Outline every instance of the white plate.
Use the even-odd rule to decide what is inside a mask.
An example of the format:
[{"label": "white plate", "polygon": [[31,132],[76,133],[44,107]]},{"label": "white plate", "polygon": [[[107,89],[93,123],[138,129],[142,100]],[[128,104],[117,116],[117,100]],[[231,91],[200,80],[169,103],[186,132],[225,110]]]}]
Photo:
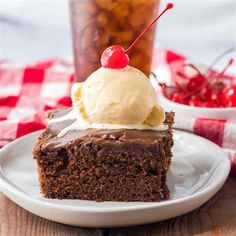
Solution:
[{"label": "white plate", "polygon": [[155,203],[133,202],[128,203],[116,202],[107,202],[97,203],[92,201],[76,200],[56,200],[43,198],[39,193],[36,164],[32,157],[31,152],[39,132],[36,132],[19,139],[4,147],[0,152],[0,187],[1,191],[20,206],[35,214],[50,220],[66,224],[83,226],[88,227],[109,227],[134,225],[155,222],[184,214],[202,205],[208,200],[221,188],[229,173],[230,167],[230,162],[227,156],[219,147],[205,139],[189,133],[178,131],[174,131],[174,140],[175,144],[173,150],[174,156],[168,176],[168,183],[171,193],[171,197],[169,200]]}]

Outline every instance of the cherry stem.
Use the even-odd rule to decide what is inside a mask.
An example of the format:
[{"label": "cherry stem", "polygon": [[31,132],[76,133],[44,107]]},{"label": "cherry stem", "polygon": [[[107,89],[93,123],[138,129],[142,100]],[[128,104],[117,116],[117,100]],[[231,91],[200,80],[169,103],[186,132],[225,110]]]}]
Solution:
[{"label": "cherry stem", "polygon": [[189,79],[189,77],[185,74],[179,71],[177,71],[176,74],[181,77],[183,78],[181,79]]},{"label": "cherry stem", "polygon": [[216,57],[218,58],[215,58],[209,67],[207,73],[209,73],[212,69],[215,64],[223,57],[231,52],[235,51],[235,48],[232,48],[228,49],[223,52],[218,56]]},{"label": "cherry stem", "polygon": [[223,76],[228,68],[234,63],[234,59],[231,58],[228,62],[224,69],[220,72],[218,76]]},{"label": "cherry stem", "polygon": [[154,24],[155,24],[158,19],[168,10],[172,8],[173,8],[173,3],[169,3],[165,6],[167,7],[155,18],[155,20],[148,25],[136,39],[125,51],[127,53],[140,39],[147,30]]},{"label": "cherry stem", "polygon": [[188,67],[186,66],[190,67],[195,70],[198,74],[199,75],[203,76],[203,75],[195,65],[191,64],[186,64],[183,66]]}]

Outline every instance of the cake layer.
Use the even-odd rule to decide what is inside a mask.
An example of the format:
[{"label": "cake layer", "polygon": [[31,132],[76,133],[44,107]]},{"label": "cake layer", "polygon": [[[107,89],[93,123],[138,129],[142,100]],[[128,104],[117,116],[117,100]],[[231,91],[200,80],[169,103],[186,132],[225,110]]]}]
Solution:
[{"label": "cake layer", "polygon": [[[49,198],[70,199],[80,199],[102,201],[158,201],[169,198],[169,193],[166,183],[166,176],[171,160],[171,148],[173,144],[171,127],[173,120],[174,113],[167,113],[166,123],[170,127],[165,131],[139,130],[130,130],[126,129],[116,130],[97,130],[93,129],[82,131],[74,130],[69,132],[62,137],[56,137],[60,130],[66,127],[74,121],[69,120],[49,125],[39,138],[39,140],[34,150],[34,158],[37,160],[41,190],[44,196]],[[63,116],[70,111],[70,108],[50,112],[49,119],[56,118]]]}]

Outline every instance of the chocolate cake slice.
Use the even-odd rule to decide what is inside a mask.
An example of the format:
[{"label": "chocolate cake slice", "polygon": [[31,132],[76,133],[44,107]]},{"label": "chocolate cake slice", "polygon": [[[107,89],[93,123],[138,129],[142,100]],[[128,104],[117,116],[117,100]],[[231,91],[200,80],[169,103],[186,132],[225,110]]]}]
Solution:
[{"label": "chocolate cake slice", "polygon": [[[48,125],[45,131],[41,134],[32,154],[37,162],[41,192],[46,198],[69,199],[79,199],[101,201],[158,201],[169,198],[169,191],[166,184],[166,176],[172,158],[171,148],[173,144],[171,127],[173,122],[174,114],[173,112],[166,113],[165,123],[169,126],[167,130],[163,131],[122,129],[118,130],[101,130],[95,129],[81,130],[72,130],[62,137],[57,136],[61,130],[74,122],[74,120],[68,120]],[[49,114],[49,119],[61,117],[71,111],[71,107],[54,111]]]}]

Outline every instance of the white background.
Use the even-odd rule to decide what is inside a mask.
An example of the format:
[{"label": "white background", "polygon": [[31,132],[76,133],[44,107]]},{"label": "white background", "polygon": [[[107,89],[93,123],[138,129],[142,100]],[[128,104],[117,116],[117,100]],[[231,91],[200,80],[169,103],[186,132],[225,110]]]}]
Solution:
[{"label": "white background", "polygon": [[[69,19],[68,0],[0,0],[0,59],[9,59],[22,62],[50,58],[71,58],[72,54],[71,35],[70,30]],[[164,15],[158,24],[158,29],[156,39],[157,44],[184,54],[194,60],[201,61],[208,64],[218,55],[225,50],[236,46],[236,0],[177,0],[172,2],[174,2],[175,8]],[[218,64],[219,69],[225,62],[224,60]],[[166,1],[162,1],[162,9],[166,3]],[[235,65],[231,72],[236,69]]]}]

